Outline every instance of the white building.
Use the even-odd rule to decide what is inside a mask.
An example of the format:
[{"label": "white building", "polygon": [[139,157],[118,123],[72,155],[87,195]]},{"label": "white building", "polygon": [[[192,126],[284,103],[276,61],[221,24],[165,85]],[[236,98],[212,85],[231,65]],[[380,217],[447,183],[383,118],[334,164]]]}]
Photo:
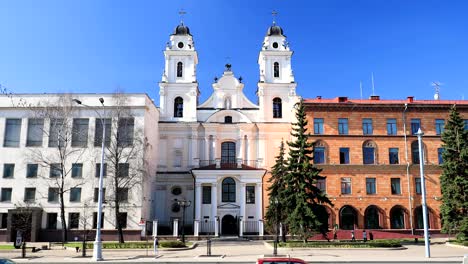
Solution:
[{"label": "white building", "polygon": [[[121,215],[126,235],[139,240],[141,228],[138,224],[141,218],[149,218],[151,190],[147,183],[153,181],[156,170],[158,132],[157,128],[159,113],[157,108],[146,94],[125,94],[124,103],[112,94],[22,94],[0,97],[0,135],[0,177],[0,241],[9,241],[17,235],[12,225],[14,208],[29,207],[34,209],[31,237],[32,241],[60,240],[60,230],[62,226],[58,193],[53,190],[57,187],[56,176],[53,163],[64,161],[67,172],[64,189],[71,189],[64,194],[65,216],[70,233],[69,240],[73,239],[73,230],[83,229],[86,223],[87,229],[96,228],[97,204],[97,192],[101,154],[102,128],[101,117],[106,121],[106,140],[112,142],[117,131],[124,136],[126,145],[122,145],[121,151],[126,154],[136,148],[135,155],[119,164],[131,177],[135,177],[135,183],[118,189],[122,198]],[[115,233],[116,219],[112,203],[104,203],[103,239],[108,240],[115,240],[115,236],[106,237],[106,234]],[[112,184],[110,177],[104,177],[105,197],[111,196]],[[62,153],[67,153],[67,159],[60,159],[57,144],[63,144]],[[107,171],[111,171],[111,160],[105,162]],[[76,104],[72,99],[79,99],[83,105]],[[147,148],[143,149],[137,142],[146,144]],[[104,107],[100,103],[99,98],[104,99]],[[105,149],[109,155],[110,147]],[[55,125],[60,123],[61,129]]]},{"label": "white building", "polygon": [[[203,103],[198,103],[199,91],[196,68],[198,63],[198,57],[192,36],[188,27],[182,23],[176,27],[164,52],[165,68],[160,84],[159,163],[153,197],[156,218],[161,232],[169,232],[175,220],[180,222],[185,212],[186,225],[193,228],[194,235],[210,233],[215,235],[252,234],[263,234],[263,212],[267,199],[264,193],[269,169],[274,163],[274,156],[277,155],[280,142],[285,136],[289,136],[290,127],[294,117],[293,107],[298,100],[291,64],[292,53],[281,28],[274,24],[269,27],[260,50],[258,60],[259,68],[258,105],[248,100],[243,93],[244,84],[241,79],[236,77],[230,65],[226,65],[222,76],[212,84],[213,94]],[[191,205],[185,210],[178,205],[181,200],[191,201]]]}]

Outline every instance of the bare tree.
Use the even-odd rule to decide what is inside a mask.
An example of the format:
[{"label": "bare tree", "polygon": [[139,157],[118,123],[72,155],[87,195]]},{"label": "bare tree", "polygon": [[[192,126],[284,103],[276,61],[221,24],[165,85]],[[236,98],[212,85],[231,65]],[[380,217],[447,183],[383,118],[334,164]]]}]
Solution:
[{"label": "bare tree", "polygon": [[[135,126],[135,117],[132,113],[131,109],[126,105],[127,98],[120,93],[116,93],[113,98],[114,102],[114,106],[110,113],[105,114],[113,117],[112,124],[115,129],[108,129],[105,134],[110,136],[106,138],[106,161],[108,165],[107,175],[108,179],[109,194],[106,198],[108,203],[114,208],[115,218],[115,228],[118,229],[119,243],[124,243],[123,229],[126,219],[126,215],[120,211],[131,198],[128,197],[133,194],[141,193],[143,180],[146,176],[146,164],[144,164],[144,154],[147,146],[147,142],[141,129]],[[103,141],[94,143],[100,143]]]},{"label": "bare tree", "polygon": [[83,160],[83,155],[87,147],[88,141],[88,119],[73,119],[75,109],[71,97],[67,94],[58,96],[57,100],[32,107],[33,115],[39,124],[37,128],[48,137],[48,149],[44,151],[42,148],[30,148],[30,154],[28,159],[37,162],[40,166],[50,170],[49,175],[39,175],[48,183],[49,189],[47,196],[49,201],[54,201],[57,197],[60,207],[60,217],[62,225],[62,243],[68,241],[67,232],[67,224],[65,216],[65,204],[64,195],[72,190],[84,184],[83,178],[78,177],[72,178],[72,171],[73,165]]}]

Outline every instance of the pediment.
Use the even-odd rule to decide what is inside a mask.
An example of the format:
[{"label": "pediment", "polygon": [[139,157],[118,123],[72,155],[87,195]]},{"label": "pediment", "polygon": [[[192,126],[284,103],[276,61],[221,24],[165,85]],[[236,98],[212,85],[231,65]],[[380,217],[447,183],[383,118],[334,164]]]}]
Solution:
[{"label": "pediment", "polygon": [[232,118],[232,122],[235,123],[252,123],[252,122],[246,115],[241,112],[237,110],[218,110],[210,116],[209,116],[205,122],[208,123],[224,123],[225,117],[226,116],[231,116]]},{"label": "pediment", "polygon": [[226,203],[219,205],[218,208],[221,209],[239,209],[240,207],[240,206],[233,203]]}]

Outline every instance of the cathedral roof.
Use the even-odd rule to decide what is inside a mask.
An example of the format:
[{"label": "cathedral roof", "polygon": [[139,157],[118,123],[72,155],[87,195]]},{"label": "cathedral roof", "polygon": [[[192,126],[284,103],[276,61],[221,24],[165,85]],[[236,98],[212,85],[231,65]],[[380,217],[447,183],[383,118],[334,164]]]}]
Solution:
[{"label": "cathedral roof", "polygon": [[190,32],[189,28],[181,22],[182,23],[178,25],[175,29],[173,35],[191,35]]},{"label": "cathedral roof", "polygon": [[283,29],[279,26],[276,25],[276,23],[273,23],[273,25],[269,27],[266,35],[269,36],[284,36],[283,33]]}]

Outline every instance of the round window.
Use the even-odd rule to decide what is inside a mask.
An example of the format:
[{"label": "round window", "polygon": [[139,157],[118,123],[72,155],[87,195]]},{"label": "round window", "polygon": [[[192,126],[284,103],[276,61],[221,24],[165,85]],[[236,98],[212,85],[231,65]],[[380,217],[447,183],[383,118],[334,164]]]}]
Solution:
[{"label": "round window", "polygon": [[173,203],[171,208],[172,212],[176,213],[180,211],[180,205],[176,202]]},{"label": "round window", "polygon": [[275,42],[272,44],[273,48],[276,48],[274,49],[278,48],[278,44],[279,43]]},{"label": "round window", "polygon": [[181,187],[177,186],[175,187],[173,187],[171,191],[172,194],[178,196],[176,195],[180,195],[182,192],[182,191]]},{"label": "round window", "polygon": [[178,44],[178,48],[183,48],[184,47],[184,43],[183,42],[179,42]]}]

